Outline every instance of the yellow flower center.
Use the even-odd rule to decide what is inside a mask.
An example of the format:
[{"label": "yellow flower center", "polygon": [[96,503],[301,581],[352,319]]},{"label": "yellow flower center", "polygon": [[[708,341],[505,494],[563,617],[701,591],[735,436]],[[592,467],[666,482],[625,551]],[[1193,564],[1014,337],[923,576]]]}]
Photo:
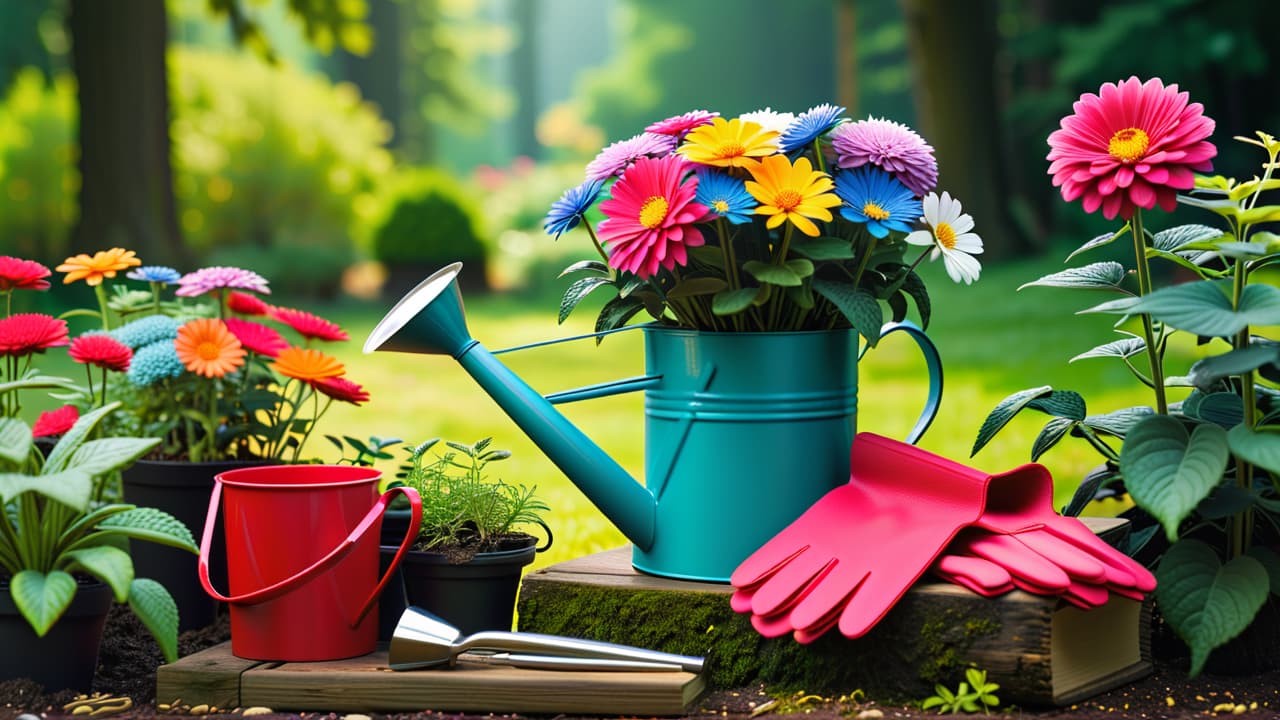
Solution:
[{"label": "yellow flower center", "polygon": [[202,360],[211,361],[218,359],[221,355],[221,348],[219,344],[207,341],[198,344],[196,351],[198,355]]},{"label": "yellow flower center", "polygon": [[1126,164],[1131,163],[1141,158],[1146,152],[1150,143],[1149,136],[1142,129],[1132,127],[1117,131],[1109,141],[1108,151],[1111,156]]},{"label": "yellow flower center", "polygon": [[712,205],[715,211],[720,214],[724,214],[728,213],[729,209],[729,204],[724,200],[715,200]]},{"label": "yellow flower center", "polygon": [[864,204],[862,210],[863,214],[869,218],[877,221],[881,221],[890,218],[890,213],[874,202],[869,201]]},{"label": "yellow flower center", "polygon": [[746,149],[742,144],[734,142],[727,142],[716,147],[715,152],[716,157],[721,158],[731,158],[745,155]]},{"label": "yellow flower center", "polygon": [[668,212],[669,207],[666,199],[660,196],[651,196],[646,200],[641,208],[639,216],[639,222],[647,228],[651,229],[660,225],[666,217]]},{"label": "yellow flower center", "polygon": [[779,208],[785,211],[791,211],[802,202],[803,198],[799,192],[791,189],[783,189],[778,191],[775,197],[774,205]]},{"label": "yellow flower center", "polygon": [[934,232],[936,239],[941,246],[948,250],[954,249],[956,244],[956,233],[953,227],[945,222],[941,222],[935,227]]}]

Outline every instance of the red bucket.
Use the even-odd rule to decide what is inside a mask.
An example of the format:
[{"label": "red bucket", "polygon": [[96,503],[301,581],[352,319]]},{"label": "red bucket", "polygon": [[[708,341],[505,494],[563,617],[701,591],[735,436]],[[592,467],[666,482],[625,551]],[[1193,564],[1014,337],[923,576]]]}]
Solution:
[{"label": "red bucket", "polygon": [[[377,640],[377,598],[417,534],[421,516],[421,498],[411,488],[395,487],[378,496],[377,484],[382,472],[371,468],[333,465],[282,465],[237,469],[216,475],[200,549],[198,572],[206,593],[230,605],[233,655],[246,659],[280,661],[324,661],[359,656],[374,651]],[[412,506],[410,527],[387,571],[379,580],[379,532],[383,513],[396,492],[406,495]],[[208,553],[220,502],[225,494],[224,520],[230,595],[218,593],[209,580]]]}]

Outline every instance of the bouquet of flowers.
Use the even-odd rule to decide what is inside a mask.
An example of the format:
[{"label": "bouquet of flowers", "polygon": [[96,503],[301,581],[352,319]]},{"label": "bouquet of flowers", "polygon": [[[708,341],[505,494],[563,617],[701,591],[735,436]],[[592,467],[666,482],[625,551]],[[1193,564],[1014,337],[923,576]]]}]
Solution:
[{"label": "bouquet of flowers", "polygon": [[[958,200],[935,192],[938,170],[931,146],[909,127],[886,119],[845,120],[844,108],[824,103],[798,115],[764,110],[729,119],[701,109],[653,123],[640,134],[608,146],[587,166],[585,182],[565,192],[546,217],[545,230],[556,238],[581,224],[601,258],[572,264],[563,274],[576,276],[560,303],[561,322],[589,293],[607,286],[616,294],[601,310],[595,328],[601,332],[622,326],[642,310],[659,322],[710,331],[785,331],[852,327],[874,345],[884,322],[884,302],[895,321],[906,317],[909,298],[927,327],[930,311],[929,295],[915,269],[925,257],[943,258],[951,279],[968,284],[979,278],[982,242]],[[587,216],[600,198],[598,210],[605,218],[596,224]],[[906,258],[908,245],[924,246],[916,258]]]}]

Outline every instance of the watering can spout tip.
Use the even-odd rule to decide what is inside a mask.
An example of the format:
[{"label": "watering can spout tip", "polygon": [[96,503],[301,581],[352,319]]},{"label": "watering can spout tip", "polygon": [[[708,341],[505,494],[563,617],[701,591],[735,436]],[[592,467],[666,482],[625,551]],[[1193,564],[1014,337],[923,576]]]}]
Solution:
[{"label": "watering can spout tip", "polygon": [[457,286],[457,277],[462,267],[462,262],[455,262],[433,273],[402,297],[380,321],[365,341],[362,351],[366,354],[381,350],[431,354],[445,354],[457,356],[472,342],[466,326],[461,296]]}]

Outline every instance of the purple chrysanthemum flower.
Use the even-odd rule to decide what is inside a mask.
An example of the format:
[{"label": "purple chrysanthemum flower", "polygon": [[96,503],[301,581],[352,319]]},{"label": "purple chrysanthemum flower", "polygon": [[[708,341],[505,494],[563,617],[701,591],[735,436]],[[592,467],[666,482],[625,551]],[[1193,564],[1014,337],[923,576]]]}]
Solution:
[{"label": "purple chrysanthemum flower", "polygon": [[938,170],[932,147],[920,136],[907,126],[893,121],[871,117],[865,120],[839,125],[831,134],[832,146],[837,156],[837,165],[842,168],[855,168],[870,164],[885,170],[897,178],[917,197],[921,197],[936,186]]},{"label": "purple chrysanthemum flower", "polygon": [[547,234],[552,235],[558,240],[560,235],[576,227],[582,219],[584,214],[596,200],[603,185],[601,180],[588,180],[578,186],[567,190],[552,206],[544,221],[544,228]]},{"label": "purple chrysanthemum flower", "polygon": [[677,137],[649,132],[644,132],[629,139],[616,142],[606,147],[586,166],[586,179],[591,180],[603,180],[622,174],[637,158],[663,156],[669,154],[674,148],[678,141]]},{"label": "purple chrysanthemum flower", "polygon": [[271,294],[266,280],[255,272],[238,268],[223,266],[213,266],[194,271],[183,276],[178,282],[180,286],[175,295],[183,297],[199,296],[212,291],[225,288],[249,290],[263,294]]},{"label": "purple chrysanthemum flower", "polygon": [[801,114],[783,131],[778,140],[779,147],[782,152],[787,153],[809,144],[841,122],[845,109],[842,105],[820,104]]},{"label": "purple chrysanthemum flower", "polygon": [[172,268],[164,266],[142,266],[130,271],[126,275],[127,278],[141,281],[158,283],[166,285],[176,283],[181,278],[181,274],[176,270]]},{"label": "purple chrysanthemum flower", "polygon": [[645,128],[645,132],[678,137],[682,137],[694,128],[711,123],[713,118],[718,117],[720,113],[703,110],[695,110],[680,115],[674,116],[652,124]]}]

